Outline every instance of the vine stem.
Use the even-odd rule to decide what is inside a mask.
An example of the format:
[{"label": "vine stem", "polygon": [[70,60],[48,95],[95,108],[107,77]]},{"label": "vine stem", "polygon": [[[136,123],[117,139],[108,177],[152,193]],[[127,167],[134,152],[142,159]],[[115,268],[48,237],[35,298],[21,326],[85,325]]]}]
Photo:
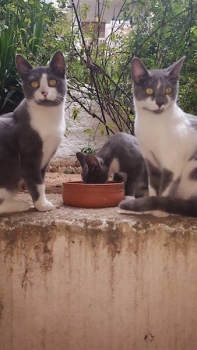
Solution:
[{"label": "vine stem", "polygon": [[76,7],[74,3],[74,0],[72,0],[72,5],[76,18],[78,26],[81,36],[82,41],[85,51],[87,59],[88,66],[90,70],[90,74],[94,85],[100,108],[103,120],[103,123],[105,127],[108,137],[109,135],[109,128],[106,124],[106,120],[102,105],[97,85],[94,74],[95,72],[94,65],[91,59],[89,51],[85,42],[80,20],[77,12]]}]

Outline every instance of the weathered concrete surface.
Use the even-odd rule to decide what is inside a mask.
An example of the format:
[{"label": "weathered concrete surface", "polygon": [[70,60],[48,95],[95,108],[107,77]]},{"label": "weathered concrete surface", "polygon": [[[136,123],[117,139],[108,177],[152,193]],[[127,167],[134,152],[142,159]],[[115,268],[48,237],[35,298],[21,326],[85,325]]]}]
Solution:
[{"label": "weathered concrete surface", "polygon": [[[90,148],[95,151],[101,147],[107,138],[106,133],[102,134],[99,128],[99,124],[101,128],[101,126],[96,118],[93,118],[89,115],[82,108],[77,119],[73,120],[72,116],[72,112],[73,108],[80,108],[76,103],[74,103],[66,109],[65,113],[66,127],[66,131],[65,136],[62,141],[57,151],[53,157],[50,163],[55,163],[60,162],[69,165],[75,166],[77,160],[76,156],[76,152],[80,151],[84,148]],[[94,111],[96,115],[100,116],[101,112],[100,113],[99,107],[94,105],[93,111]],[[84,131],[89,128],[91,131],[89,134]],[[108,123],[111,124],[111,122]]]},{"label": "weathered concrete surface", "polygon": [[61,198],[52,196],[58,208],[50,213],[40,213],[33,210],[27,213],[0,217],[0,350],[7,350],[121,350],[197,350],[197,221],[193,219],[182,219],[174,217],[160,219],[149,216],[136,217],[131,215],[122,215],[117,212],[117,208],[87,210],[65,207],[60,205]]}]

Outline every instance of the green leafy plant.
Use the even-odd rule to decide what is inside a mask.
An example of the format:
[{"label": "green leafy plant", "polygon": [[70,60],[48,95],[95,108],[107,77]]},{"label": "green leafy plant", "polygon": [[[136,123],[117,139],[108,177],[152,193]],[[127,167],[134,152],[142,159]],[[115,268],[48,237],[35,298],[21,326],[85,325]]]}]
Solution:
[{"label": "green leafy plant", "polygon": [[[148,68],[158,68],[167,66],[184,55],[186,56],[181,76],[179,103],[186,112],[197,114],[196,102],[197,98],[197,5],[196,0],[185,0],[175,1],[159,0],[139,1],[123,0],[115,17],[112,22],[112,32],[100,42],[99,33],[102,26],[104,13],[114,3],[109,0],[102,0],[102,6],[99,0],[95,0],[95,19],[88,29],[83,26],[89,10],[88,6],[72,1],[58,1],[59,7],[55,7],[53,3],[47,3],[43,0],[2,0],[0,6],[0,114],[15,108],[22,98],[22,93],[18,75],[15,66],[15,54],[20,53],[27,57],[33,65],[37,64],[45,65],[53,53],[57,50],[62,50],[66,56],[68,84],[68,95],[70,101],[77,102],[77,106],[73,111],[73,118],[78,119],[80,107],[102,124],[101,132],[109,135],[117,130],[133,133],[134,111],[132,103],[132,87],[130,65],[132,59],[135,55],[142,59]],[[68,12],[68,3],[73,6]]]},{"label": "green leafy plant", "polygon": [[[106,0],[102,4],[97,0],[95,14],[97,18],[96,27],[94,21],[87,32],[81,23],[85,20],[88,9],[77,7],[72,3],[75,22],[72,27],[71,50],[68,56],[69,72],[69,96],[91,115],[104,125],[107,133],[113,133],[114,129],[109,126],[109,118],[119,131],[133,132],[134,111],[132,103],[132,94],[130,64],[133,57],[137,56],[142,59],[149,69],[154,68],[166,67],[185,54],[186,58],[181,76],[179,103],[184,110],[191,113],[197,114],[196,100],[197,96],[197,67],[196,63],[197,49],[197,4],[195,0],[168,1],[164,0],[136,1],[124,0],[120,9],[112,23],[112,33],[100,43],[99,38],[99,28],[102,26],[103,11],[113,4]],[[100,108],[100,113],[95,113],[93,104]]]},{"label": "green leafy plant", "polygon": [[[15,66],[15,53],[21,53],[34,65],[45,65],[53,53],[59,49],[66,51],[67,47],[67,42],[65,38],[67,27],[63,25],[63,14],[61,10],[56,8],[52,3],[45,3],[45,1],[31,0],[27,1],[23,0],[14,0],[6,1],[2,0],[0,6],[0,92],[0,114],[13,110],[21,100],[23,96],[19,78]],[[65,5],[66,1],[59,1],[60,6]]]},{"label": "green leafy plant", "polygon": [[9,109],[15,108],[14,100],[18,97],[17,92],[18,90],[20,95],[20,84],[16,76],[14,66],[15,68],[15,56],[13,44],[14,37],[14,33],[12,28],[4,28],[1,30],[0,41],[0,111],[6,111],[7,106],[8,102],[12,108]]}]

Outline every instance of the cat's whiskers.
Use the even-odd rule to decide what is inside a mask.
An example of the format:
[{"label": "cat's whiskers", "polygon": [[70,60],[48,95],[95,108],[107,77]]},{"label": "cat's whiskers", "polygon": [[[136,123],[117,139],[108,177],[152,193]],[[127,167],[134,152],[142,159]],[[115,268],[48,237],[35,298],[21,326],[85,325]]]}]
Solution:
[{"label": "cat's whiskers", "polygon": [[60,103],[64,100],[64,96],[60,95],[56,97],[56,101]]}]

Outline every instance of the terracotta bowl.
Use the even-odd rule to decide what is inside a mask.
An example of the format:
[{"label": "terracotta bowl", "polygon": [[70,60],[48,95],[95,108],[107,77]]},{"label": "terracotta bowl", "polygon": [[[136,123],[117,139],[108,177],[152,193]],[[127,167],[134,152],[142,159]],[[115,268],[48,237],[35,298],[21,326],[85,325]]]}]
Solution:
[{"label": "terracotta bowl", "polygon": [[63,183],[63,193],[62,195],[64,204],[71,206],[87,208],[100,208],[117,206],[122,199],[124,199],[124,183],[117,183],[110,181],[104,184],[84,184],[81,180],[76,182],[69,182]]}]

